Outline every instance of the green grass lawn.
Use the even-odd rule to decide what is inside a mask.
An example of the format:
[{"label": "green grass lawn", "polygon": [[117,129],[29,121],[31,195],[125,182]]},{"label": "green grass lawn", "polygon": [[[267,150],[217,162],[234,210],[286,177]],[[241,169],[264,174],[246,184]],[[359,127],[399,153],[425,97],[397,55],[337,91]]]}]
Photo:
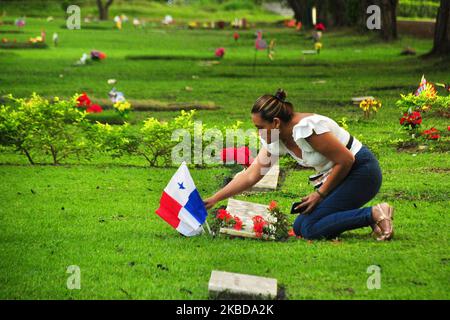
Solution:
[{"label": "green grass lawn", "polygon": [[[0,154],[0,299],[203,299],[208,297],[207,283],[212,269],[274,277],[287,289],[288,299],[450,299],[449,240],[448,204],[450,185],[448,152],[397,152],[393,140],[407,137],[397,124],[400,115],[395,103],[400,94],[415,90],[423,73],[431,81],[449,83],[450,60],[429,60],[399,56],[404,46],[413,46],[420,55],[430,50],[432,41],[405,37],[391,44],[380,43],[373,35],[359,35],[347,30],[325,33],[321,55],[302,57],[301,50],[313,49],[307,34],[299,34],[287,29],[263,26],[264,38],[277,40],[276,61],[269,61],[264,52],[259,52],[255,70],[253,70],[253,41],[256,28],[239,32],[242,36],[236,44],[232,37],[233,30],[187,30],[178,26],[135,29],[127,24],[122,31],[114,30],[111,22],[95,23],[98,29],[88,27],[72,31],[62,28],[64,21],[29,18],[23,34],[0,34],[0,36],[22,40],[38,35],[43,27],[50,39],[53,32],[59,32],[60,46],[56,48],[20,50],[0,50],[0,96],[9,93],[19,96],[28,96],[34,91],[42,95],[68,97],[85,90],[94,99],[105,99],[111,87],[106,83],[111,77],[118,80],[116,87],[131,99],[153,99],[167,103],[201,101],[213,101],[220,109],[199,111],[196,118],[207,124],[232,124],[238,119],[251,128],[249,109],[259,95],[284,88],[298,111],[319,113],[339,120],[345,116],[351,132],[371,148],[379,158],[384,175],[383,187],[373,203],[388,201],[396,207],[396,237],[391,243],[378,243],[369,237],[370,228],[344,233],[337,242],[293,240],[281,243],[202,236],[194,238],[181,237],[154,213],[162,191],[177,168],[147,168],[144,159],[128,157],[115,160],[100,154],[91,161],[70,158],[61,166],[40,165],[29,166],[24,157],[3,148]],[[286,212],[293,201],[310,192],[306,179],[311,171],[284,168],[285,179],[277,191],[236,197],[264,204],[275,198]],[[191,173],[202,197],[211,196],[231,173],[230,168],[216,167],[208,169],[192,169]],[[383,107],[374,120],[362,120],[362,111],[350,102],[351,96],[372,95],[383,101]],[[75,68],[74,62],[91,49],[103,50],[108,56],[105,61]],[[173,111],[148,111],[133,113],[133,125],[140,126],[143,119],[150,116],[169,121],[178,113]],[[381,290],[368,290],[366,284],[369,265],[379,265],[382,271]],[[81,290],[67,290],[68,265],[78,265],[81,269]],[[214,49],[220,46],[226,47],[226,55],[219,65],[204,66],[203,61],[214,60]],[[426,120],[428,125],[446,128],[449,124],[446,118],[433,117]],[[14,27],[0,26],[0,32]]]}]

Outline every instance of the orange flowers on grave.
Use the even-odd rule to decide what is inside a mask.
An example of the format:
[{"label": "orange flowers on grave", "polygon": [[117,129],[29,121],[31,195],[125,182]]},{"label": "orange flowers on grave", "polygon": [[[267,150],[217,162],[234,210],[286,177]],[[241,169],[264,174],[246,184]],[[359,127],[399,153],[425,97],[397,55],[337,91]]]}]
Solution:
[{"label": "orange flowers on grave", "polygon": [[269,204],[269,205],[268,209],[271,211],[272,211],[278,207],[278,203],[276,201],[272,200]]}]

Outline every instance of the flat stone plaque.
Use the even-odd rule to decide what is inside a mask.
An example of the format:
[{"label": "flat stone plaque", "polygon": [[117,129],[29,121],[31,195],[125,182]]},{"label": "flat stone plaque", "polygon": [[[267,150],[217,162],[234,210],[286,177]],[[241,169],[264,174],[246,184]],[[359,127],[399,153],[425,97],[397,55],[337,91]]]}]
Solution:
[{"label": "flat stone plaque", "polygon": [[[259,192],[276,190],[278,184],[278,180],[280,172],[279,164],[277,163],[278,164],[274,164],[261,180],[250,189],[250,191],[254,191]],[[244,168],[244,170],[236,174],[236,176],[244,172],[245,170]]]},{"label": "flat stone plaque", "polygon": [[275,299],[277,296],[277,281],[276,279],[243,274],[234,273],[212,270],[208,286],[208,289],[210,297],[218,299]]},{"label": "flat stone plaque", "polygon": [[376,99],[372,96],[364,96],[362,97],[353,97],[352,100],[353,104],[357,104],[358,105],[363,101],[369,99],[375,100]]}]

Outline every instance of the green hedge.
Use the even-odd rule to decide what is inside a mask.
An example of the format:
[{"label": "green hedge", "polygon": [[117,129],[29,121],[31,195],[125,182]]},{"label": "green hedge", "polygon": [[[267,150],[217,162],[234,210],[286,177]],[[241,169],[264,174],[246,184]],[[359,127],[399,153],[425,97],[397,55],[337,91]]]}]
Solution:
[{"label": "green hedge", "polygon": [[406,0],[400,1],[398,12],[398,16],[405,17],[411,17],[432,18],[436,18],[439,6],[440,6],[439,2],[431,1],[422,1]]}]

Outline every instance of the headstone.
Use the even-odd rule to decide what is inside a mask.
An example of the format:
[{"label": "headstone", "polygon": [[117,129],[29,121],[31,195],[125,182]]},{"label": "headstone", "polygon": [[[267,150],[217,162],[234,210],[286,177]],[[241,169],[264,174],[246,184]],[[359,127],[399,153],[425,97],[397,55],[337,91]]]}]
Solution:
[{"label": "headstone", "polygon": [[353,104],[359,105],[362,101],[369,99],[375,100],[376,99],[372,96],[365,96],[361,97],[353,97],[352,100]]},{"label": "headstone", "polygon": [[232,216],[237,216],[243,221],[243,226],[241,230],[236,230],[232,228],[221,228],[219,232],[223,234],[234,236],[250,238],[257,238],[257,237],[253,230],[253,222],[252,218],[257,215],[262,216],[266,221],[270,222],[274,222],[274,218],[270,216],[267,209],[268,205],[259,204],[245,201],[242,201],[230,198],[226,209]]},{"label": "headstone", "polygon": [[279,175],[280,171],[278,163],[273,165],[270,169],[260,181],[252,187],[251,191],[259,191],[274,190],[277,188]]},{"label": "headstone", "polygon": [[[261,180],[250,189],[252,191],[260,192],[265,191],[269,191],[276,190],[278,184],[279,172],[280,174],[279,164],[277,163],[278,164],[274,164]],[[236,176],[244,172],[246,170],[245,169],[240,172],[236,174]]]},{"label": "headstone", "polygon": [[278,285],[276,279],[251,275],[226,272],[213,270],[208,285],[208,289],[210,297],[218,299],[275,299],[277,296]]},{"label": "headstone", "polygon": [[313,55],[317,54],[317,51],[315,50],[304,50],[301,52],[305,55]]}]

